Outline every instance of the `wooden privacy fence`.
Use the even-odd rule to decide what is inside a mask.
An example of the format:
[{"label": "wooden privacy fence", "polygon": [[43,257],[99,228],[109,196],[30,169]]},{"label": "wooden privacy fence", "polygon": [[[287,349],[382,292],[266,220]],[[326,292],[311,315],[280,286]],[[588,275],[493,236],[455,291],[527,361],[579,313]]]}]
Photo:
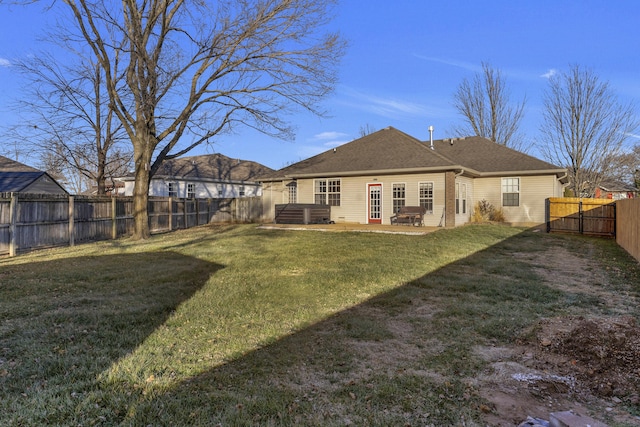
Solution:
[{"label": "wooden privacy fence", "polygon": [[568,198],[550,198],[546,200],[546,214],[547,232],[552,232],[556,231],[605,236],[616,236],[616,203],[606,199]]},{"label": "wooden privacy fence", "polygon": [[616,240],[618,244],[638,260],[640,262],[640,198],[636,199],[627,199],[616,201],[617,227]]},{"label": "wooden privacy fence", "polygon": [[[98,197],[30,194],[22,193],[0,194],[0,255],[12,255],[40,248],[73,245],[77,243],[118,238],[132,234],[134,229],[133,210],[133,199],[129,197]],[[213,222],[252,222],[260,219],[262,215],[262,203],[260,198],[218,199],[186,199],[150,197],[148,203],[149,225],[152,233],[164,232],[179,229],[188,228]]]}]

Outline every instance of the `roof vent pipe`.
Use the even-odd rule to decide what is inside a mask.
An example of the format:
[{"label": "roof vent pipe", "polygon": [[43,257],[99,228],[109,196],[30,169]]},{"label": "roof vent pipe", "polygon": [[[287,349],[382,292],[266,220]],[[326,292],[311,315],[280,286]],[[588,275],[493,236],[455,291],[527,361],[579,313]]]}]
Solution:
[{"label": "roof vent pipe", "polygon": [[433,132],[434,128],[433,126],[429,126],[428,131],[429,129],[430,137],[430,147],[433,151],[434,148],[433,141]]}]

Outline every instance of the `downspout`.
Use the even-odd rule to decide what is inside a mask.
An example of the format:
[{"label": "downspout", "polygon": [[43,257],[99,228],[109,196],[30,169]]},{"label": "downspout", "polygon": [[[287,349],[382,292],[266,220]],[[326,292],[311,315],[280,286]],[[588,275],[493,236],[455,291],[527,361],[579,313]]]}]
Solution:
[{"label": "downspout", "polygon": [[568,176],[568,172],[565,172],[563,176],[557,178],[558,182],[559,180],[561,184],[563,190],[563,194],[558,195],[558,197],[563,197],[564,195],[564,190],[569,184],[569,182],[565,183],[562,183],[561,181]]}]

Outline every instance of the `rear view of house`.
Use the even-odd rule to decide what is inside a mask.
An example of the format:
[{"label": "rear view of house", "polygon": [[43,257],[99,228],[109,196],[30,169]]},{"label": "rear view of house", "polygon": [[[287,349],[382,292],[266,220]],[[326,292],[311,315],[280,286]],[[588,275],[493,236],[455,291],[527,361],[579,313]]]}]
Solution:
[{"label": "rear view of house", "polygon": [[274,220],[275,205],[296,203],[329,205],[331,209],[331,221],[367,224],[390,224],[392,216],[403,206],[422,206],[426,212],[424,224],[428,226],[458,226],[469,222],[475,203],[483,200],[502,210],[506,221],[516,224],[529,225],[545,222],[545,199],[549,197],[561,197],[567,180],[566,170],[480,137],[456,138],[425,142],[391,127],[381,130],[269,174],[262,175],[265,220]]}]

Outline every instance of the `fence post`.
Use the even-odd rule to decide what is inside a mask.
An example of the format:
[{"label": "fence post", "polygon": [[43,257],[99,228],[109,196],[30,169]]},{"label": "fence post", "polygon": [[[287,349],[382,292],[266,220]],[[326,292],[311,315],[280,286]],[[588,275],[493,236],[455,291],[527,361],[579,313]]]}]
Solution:
[{"label": "fence post", "polygon": [[69,218],[68,226],[69,236],[69,245],[73,247],[75,243],[74,238],[74,198],[73,196],[69,196],[69,214],[68,212]]},{"label": "fence post", "polygon": [[112,238],[113,240],[117,239],[117,206],[116,199],[115,195],[113,196],[112,197],[111,212],[112,224]]},{"label": "fence post", "polygon": [[173,229],[173,214],[172,216],[173,210],[173,199],[174,198],[170,197],[168,199],[168,221],[169,231],[172,231]]},{"label": "fence post", "polygon": [[183,200],[183,213],[184,229],[187,229],[188,227],[188,215],[187,204],[187,200],[185,197]]},{"label": "fence post", "polygon": [[580,199],[579,204],[579,218],[578,216],[579,224],[579,234],[583,234],[584,230],[583,229],[583,223],[584,219],[583,208],[582,199]]},{"label": "fence post", "polygon": [[17,216],[18,198],[17,194],[13,193],[12,192],[11,196],[9,219],[10,226],[9,224],[9,256],[12,257],[16,255],[16,248],[17,244],[16,240],[16,228]]}]

